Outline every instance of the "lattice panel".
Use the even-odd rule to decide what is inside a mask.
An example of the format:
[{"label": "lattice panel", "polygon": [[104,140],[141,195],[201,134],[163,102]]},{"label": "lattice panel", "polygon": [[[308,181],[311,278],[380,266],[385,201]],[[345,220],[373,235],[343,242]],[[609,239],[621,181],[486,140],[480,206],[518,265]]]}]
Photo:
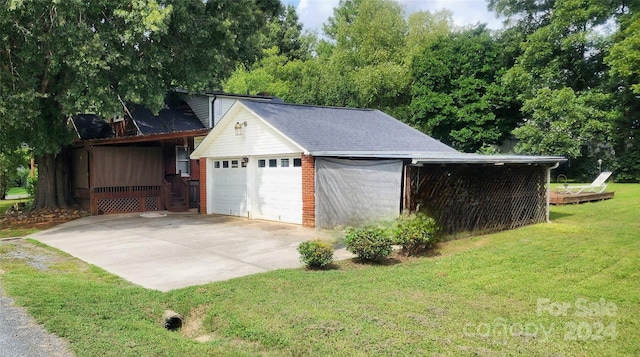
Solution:
[{"label": "lattice panel", "polygon": [[148,211],[159,211],[160,209],[160,205],[159,201],[160,201],[159,197],[146,197],[145,200],[145,209]]},{"label": "lattice panel", "polygon": [[422,167],[410,167],[410,193],[409,209],[424,211],[431,215],[448,235],[466,232],[493,232],[546,221],[546,166],[505,166],[459,165],[426,165]]},{"label": "lattice panel", "polygon": [[140,202],[139,198],[112,198],[110,199],[101,199],[97,200],[98,212],[100,214],[118,213],[135,212],[141,212]]}]

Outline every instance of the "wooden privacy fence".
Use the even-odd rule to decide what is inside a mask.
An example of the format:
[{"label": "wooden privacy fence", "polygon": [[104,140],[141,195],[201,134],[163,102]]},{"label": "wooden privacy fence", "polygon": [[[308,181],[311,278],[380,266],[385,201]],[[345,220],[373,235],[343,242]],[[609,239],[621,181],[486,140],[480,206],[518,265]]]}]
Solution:
[{"label": "wooden privacy fence", "polygon": [[463,165],[459,164],[435,165],[408,166],[405,208],[411,211],[424,211],[435,219],[445,234],[453,235],[467,232],[488,233],[546,221],[546,166],[530,165]]}]

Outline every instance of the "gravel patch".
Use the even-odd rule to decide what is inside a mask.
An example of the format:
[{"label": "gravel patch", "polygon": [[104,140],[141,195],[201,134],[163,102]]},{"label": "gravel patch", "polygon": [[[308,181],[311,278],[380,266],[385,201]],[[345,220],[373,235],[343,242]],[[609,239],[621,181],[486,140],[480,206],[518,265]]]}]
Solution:
[{"label": "gravel patch", "polygon": [[[65,340],[47,332],[41,325],[37,324],[24,308],[15,306],[13,299],[5,295],[2,286],[2,270],[0,270],[0,356],[5,357],[68,357],[74,356]],[[0,246],[10,244],[17,247],[0,256],[0,259],[24,259],[32,267],[42,270],[47,270],[50,263],[54,262],[55,258],[48,254],[39,252],[37,248],[22,240],[0,240]]]}]

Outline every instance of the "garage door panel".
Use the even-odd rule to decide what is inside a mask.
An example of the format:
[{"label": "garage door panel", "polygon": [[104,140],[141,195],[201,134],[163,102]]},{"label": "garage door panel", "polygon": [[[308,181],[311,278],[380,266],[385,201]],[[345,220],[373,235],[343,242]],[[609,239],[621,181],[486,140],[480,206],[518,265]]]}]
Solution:
[{"label": "garage door panel", "polygon": [[[242,159],[236,159],[214,160],[214,165],[212,179],[210,186],[212,194],[212,213],[239,216],[246,216],[248,211],[247,200],[247,172],[246,168],[238,166],[232,168],[231,161],[239,161]],[[223,162],[228,161],[228,167],[224,167]],[[216,165],[215,162],[220,162]]]},{"label": "garage door panel", "polygon": [[258,168],[255,177],[255,198],[253,210],[253,216],[257,218],[302,224],[302,180],[300,167],[279,167],[268,167]]}]

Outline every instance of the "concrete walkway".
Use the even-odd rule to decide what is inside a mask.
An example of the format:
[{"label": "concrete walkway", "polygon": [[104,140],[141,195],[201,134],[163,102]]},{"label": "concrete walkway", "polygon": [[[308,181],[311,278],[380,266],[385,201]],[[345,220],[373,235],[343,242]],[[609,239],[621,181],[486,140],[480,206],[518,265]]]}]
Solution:
[{"label": "concrete walkway", "polygon": [[[29,237],[66,252],[78,258],[146,288],[165,291],[279,269],[302,267],[296,247],[303,241],[316,238],[330,238],[324,232],[295,225],[232,217],[212,215],[154,213],[93,216],[66,223],[51,229],[34,234]],[[336,254],[336,259],[345,259],[351,257],[350,253],[340,249]]]},{"label": "concrete walkway", "polygon": [[12,200],[29,198],[30,196],[27,194],[14,194],[8,195],[8,194],[3,198],[6,200]]}]

